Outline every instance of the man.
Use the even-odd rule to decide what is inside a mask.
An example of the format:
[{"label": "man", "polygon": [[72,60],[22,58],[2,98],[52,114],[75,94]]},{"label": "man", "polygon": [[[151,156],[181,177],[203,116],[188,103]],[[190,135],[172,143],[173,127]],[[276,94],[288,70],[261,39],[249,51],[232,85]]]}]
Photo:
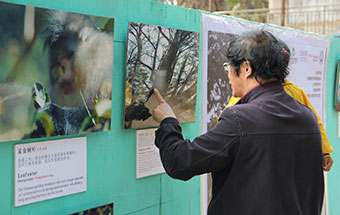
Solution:
[{"label": "man", "polygon": [[155,143],[159,148],[164,168],[171,177],[183,180],[187,180],[196,175],[211,172],[213,177],[212,200],[209,206],[208,214],[257,215],[281,215],[301,214],[316,215],[321,213],[324,187],[322,163],[321,137],[316,117],[312,110],[298,102],[287,94],[281,84],[288,74],[287,65],[277,40],[273,35],[265,31],[246,32],[236,37],[230,42],[227,53],[227,61],[230,65],[228,74],[234,97],[242,97],[238,104],[224,110],[217,125],[210,131],[196,138],[192,142],[183,139],[180,127],[175,115],[156,89],[155,93],[160,104],[153,111],[153,118],[161,124],[156,133]]},{"label": "man", "polygon": [[[287,80],[285,80],[283,84],[283,87],[287,94],[291,96],[301,103],[312,109],[315,114],[317,118],[321,134],[322,144],[322,149],[324,158],[323,161],[323,170],[328,172],[331,168],[333,164],[333,160],[330,154],[333,150],[333,149],[330,144],[325,130],[323,126],[322,122],[316,111],[309,100],[308,97],[304,91],[299,87]],[[290,56],[291,54],[289,49],[287,45],[282,40],[278,39],[279,43],[281,47],[281,51],[284,55],[285,57],[285,61],[288,67],[288,65],[290,60]],[[241,99],[238,97],[233,97],[233,95],[230,99],[226,108],[235,105]]]},{"label": "man", "polygon": [[[325,130],[323,126],[322,122],[316,111],[309,100],[308,97],[304,91],[299,87],[295,85],[291,82],[287,80],[285,80],[283,84],[283,86],[286,92],[291,96],[301,103],[312,109],[315,114],[316,115],[320,130],[321,134],[322,143],[323,159],[323,170],[326,171],[330,171],[331,168],[333,164],[333,160],[330,153],[334,151],[330,144]],[[236,98],[232,96],[229,101],[226,107],[227,108],[236,104],[240,99],[241,98],[237,97]]]}]

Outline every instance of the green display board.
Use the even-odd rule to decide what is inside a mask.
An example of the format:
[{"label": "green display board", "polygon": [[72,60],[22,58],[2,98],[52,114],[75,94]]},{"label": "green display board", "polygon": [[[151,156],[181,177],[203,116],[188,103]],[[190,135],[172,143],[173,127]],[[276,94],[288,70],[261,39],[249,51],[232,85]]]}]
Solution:
[{"label": "green display board", "polygon": [[335,88],[337,86],[336,82],[338,61],[340,58],[340,38],[331,38],[328,54],[327,64],[326,79],[325,107],[326,113],[326,125],[325,127],[330,143],[334,150],[332,154],[331,154],[334,161],[333,166],[331,170],[328,174],[328,192],[329,214],[334,215],[340,214],[339,196],[340,190],[339,177],[340,179],[340,157],[339,150],[340,150],[338,134],[338,114],[335,110],[334,98]]},{"label": "green display board", "polygon": [[[15,144],[46,140],[66,138],[67,137],[57,137],[31,140],[0,143],[0,167],[1,171],[0,184],[0,214],[8,215],[41,214],[70,214],[108,204],[113,203],[114,214],[119,215],[128,214],[144,215],[158,214],[167,215],[178,214],[200,214],[200,177],[196,177],[186,182],[172,179],[164,173],[139,179],[135,179],[136,150],[135,146],[136,138],[136,133],[135,129],[123,130],[124,89],[125,77],[126,43],[129,22],[137,22],[197,32],[201,32],[200,11],[171,6],[160,2],[148,0],[117,0],[113,1],[105,0],[98,1],[86,0],[75,0],[71,1],[61,0],[56,1],[48,0],[21,0],[17,1],[3,1],[18,4],[53,9],[105,17],[114,18],[114,52],[112,86],[112,112],[111,131],[84,134],[87,138],[87,191],[79,193],[17,207],[14,207],[14,163],[13,150]],[[183,124],[184,137],[192,139],[200,133],[200,118],[201,112],[200,105],[196,105],[196,123]],[[200,69],[198,75],[198,86],[200,86]],[[200,88],[198,87],[198,93],[197,98],[200,98]],[[200,104],[199,99],[196,104]]]},{"label": "green display board", "polygon": [[[104,205],[113,203],[114,214],[119,215],[127,214],[144,215],[160,214],[165,215],[197,215],[201,213],[201,204],[200,177],[196,177],[186,182],[172,179],[164,173],[139,179],[135,179],[136,147],[135,149],[136,133],[135,129],[123,130],[123,113],[124,105],[126,46],[129,21],[192,31],[201,33],[200,11],[172,6],[156,1],[146,0],[116,0],[112,1],[106,0],[95,1],[91,0],[75,0],[71,1],[63,0],[5,0],[7,2],[92,15],[114,18],[114,52],[112,88],[112,112],[111,131],[86,134],[87,140],[87,191],[80,193],[30,204],[14,208],[14,163],[13,150],[15,144],[33,142],[31,140],[0,143],[0,215],[70,214]],[[327,63],[325,100],[326,120],[325,126],[329,140],[334,150],[332,154],[334,162],[332,169],[328,174],[328,210],[331,215],[340,215],[340,206],[338,202],[340,190],[339,180],[340,174],[339,167],[340,163],[338,130],[338,116],[334,106],[334,90],[336,83],[336,73],[337,63],[340,58],[340,38],[333,38],[330,42]],[[185,138],[191,139],[200,134],[201,126],[201,101],[200,89],[201,77],[199,68],[198,75],[198,88],[197,93],[196,122],[182,125]],[[33,140],[38,141],[65,138],[65,136]]]}]

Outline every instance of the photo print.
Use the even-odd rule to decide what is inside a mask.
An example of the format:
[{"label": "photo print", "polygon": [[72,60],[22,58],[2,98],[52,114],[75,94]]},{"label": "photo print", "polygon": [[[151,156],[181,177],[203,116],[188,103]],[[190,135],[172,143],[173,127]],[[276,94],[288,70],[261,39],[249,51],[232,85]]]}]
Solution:
[{"label": "photo print", "polygon": [[226,56],[228,45],[231,39],[235,36],[231,34],[212,31],[208,31],[208,84],[207,91],[208,104],[207,111],[208,117],[207,122],[208,130],[212,129],[217,123],[217,118],[222,112],[227,105],[230,98],[232,94],[231,85],[230,87],[227,71],[224,70],[223,65],[226,61]]},{"label": "photo print", "polygon": [[125,93],[124,129],[154,127],[160,124],[152,119],[151,112],[158,104],[157,100],[153,93],[153,89],[157,88],[161,94],[174,111],[180,123],[190,123],[195,121],[196,100],[197,88],[197,80],[199,45],[199,33],[139,23],[129,23],[127,50]]},{"label": "photo print", "polygon": [[110,130],[111,112],[112,84],[113,60],[113,31],[114,19],[98,17],[62,11],[45,9],[22,5],[0,2],[0,63],[1,67],[0,82],[0,141],[6,141],[93,132]]},{"label": "photo print", "polygon": [[86,210],[71,214],[69,215],[113,215],[114,213],[114,204],[112,203],[105,205],[94,208],[93,208]]},{"label": "photo print", "polygon": [[336,77],[337,75],[336,80],[335,97],[335,108],[337,112],[340,112],[340,60],[338,60],[337,66]]}]

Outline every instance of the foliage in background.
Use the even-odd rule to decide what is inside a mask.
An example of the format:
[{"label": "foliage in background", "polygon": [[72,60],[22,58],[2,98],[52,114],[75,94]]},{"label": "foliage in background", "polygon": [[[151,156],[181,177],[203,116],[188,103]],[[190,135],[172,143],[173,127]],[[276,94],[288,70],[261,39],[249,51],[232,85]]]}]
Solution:
[{"label": "foliage in background", "polygon": [[231,11],[241,10],[248,9],[257,9],[268,8],[268,0],[242,0],[244,1],[238,0],[226,0],[226,10]]},{"label": "foliage in background", "polygon": [[187,8],[191,8],[203,10],[208,11],[231,11],[247,9],[251,9],[268,8],[268,0],[158,0],[172,5],[182,6]]}]

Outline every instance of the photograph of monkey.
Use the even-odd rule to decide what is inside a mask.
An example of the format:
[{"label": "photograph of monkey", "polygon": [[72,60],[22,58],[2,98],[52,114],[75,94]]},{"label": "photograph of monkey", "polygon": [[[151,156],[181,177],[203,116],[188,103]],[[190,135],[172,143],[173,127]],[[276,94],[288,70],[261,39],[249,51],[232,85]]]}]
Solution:
[{"label": "photograph of monkey", "polygon": [[170,28],[131,22],[129,24],[127,48],[125,95],[124,129],[137,128],[157,127],[159,123],[152,119],[151,112],[158,103],[153,93],[153,89],[157,88],[170,106],[172,107],[180,123],[190,123],[195,121],[196,100],[197,88],[197,80],[199,44],[199,33]]},{"label": "photograph of monkey", "polygon": [[45,9],[22,5],[0,2],[0,63],[1,67],[0,80],[0,142],[14,140],[105,131],[110,130],[111,121],[112,78],[113,68],[113,39],[114,19],[56,10]]}]

